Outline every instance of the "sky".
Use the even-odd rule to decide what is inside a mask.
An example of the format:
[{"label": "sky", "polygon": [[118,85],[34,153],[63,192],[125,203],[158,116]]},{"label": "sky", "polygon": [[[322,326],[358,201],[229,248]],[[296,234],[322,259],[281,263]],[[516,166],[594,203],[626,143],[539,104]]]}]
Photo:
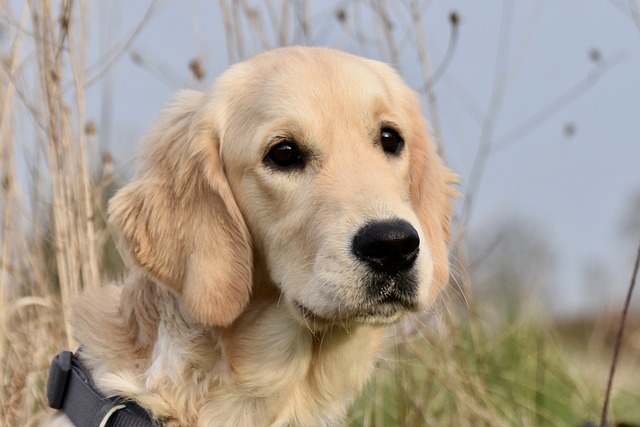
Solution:
[{"label": "sky", "polygon": [[[473,239],[475,231],[496,229],[514,217],[531,226],[547,240],[556,260],[549,292],[554,311],[571,314],[595,305],[621,306],[640,236],[621,236],[620,225],[634,195],[640,191],[640,19],[635,23],[632,12],[640,9],[639,0],[519,0],[491,1],[431,0],[418,2],[423,21],[420,27],[433,71],[445,62],[444,72],[433,87],[439,120],[438,136],[446,145],[446,161],[461,177],[461,192],[475,195],[468,233]],[[230,63],[220,5],[224,2],[189,0],[90,2],[89,59],[94,74],[106,64],[110,65],[88,92],[89,118],[99,124],[99,151],[108,151],[116,158],[116,167],[124,178],[131,175],[142,138],[176,91],[185,87],[205,90]],[[308,2],[310,37],[306,40],[300,31],[290,31],[287,42],[328,46],[392,63],[397,67],[411,87],[420,91],[424,86],[409,9],[410,1],[385,2],[392,18],[392,35],[399,48],[396,57],[385,47],[385,39],[370,11],[360,2],[336,1]],[[245,57],[275,46],[274,28],[279,30],[285,17],[276,11],[270,18],[263,2],[249,1],[266,20],[267,44],[245,30]],[[493,142],[481,175],[472,174],[482,140]],[[450,60],[444,61],[451,38],[450,14],[454,10],[461,19]],[[207,75],[201,83],[190,74],[188,63],[198,57]],[[586,285],[593,271],[601,271],[602,283]],[[425,113],[434,120],[429,104],[424,101]],[[336,11],[344,10],[344,21],[337,20]],[[355,30],[367,41],[363,46],[355,35]]]}]

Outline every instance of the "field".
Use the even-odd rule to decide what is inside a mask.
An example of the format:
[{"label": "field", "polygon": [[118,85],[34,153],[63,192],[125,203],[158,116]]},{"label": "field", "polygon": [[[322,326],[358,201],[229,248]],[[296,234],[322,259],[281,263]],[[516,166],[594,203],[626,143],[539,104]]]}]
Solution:
[{"label": "field", "polygon": [[[129,163],[97,147],[97,133],[102,123],[88,118],[87,90],[129,51],[132,60],[144,67],[144,60],[130,52],[130,40],[124,43],[97,69],[88,66],[89,16],[94,3],[86,1],[35,1],[27,3],[0,1],[0,234],[0,426],[36,426],[47,410],[44,393],[50,358],[64,348],[77,348],[66,320],[73,296],[85,288],[122,277],[126,268],[105,220],[106,201],[127,178]],[[430,313],[414,316],[396,327],[395,342],[379,365],[378,373],[353,406],[347,422],[348,426],[599,426],[623,301],[613,310],[569,318],[550,316],[523,293],[515,293],[511,301],[498,301],[477,292],[472,268],[467,261],[474,253],[466,253],[471,201],[463,199],[456,220],[456,240],[451,251],[455,263],[450,287]],[[608,413],[609,425],[640,425],[640,317],[637,310],[629,316]],[[243,38],[273,40],[286,45],[286,37],[241,3],[221,1],[230,62],[244,57]],[[354,2],[377,16],[376,29],[392,58],[396,43],[390,26],[383,25],[388,13],[382,1]],[[425,84],[432,84],[446,68],[448,58],[431,72],[418,25],[412,27]],[[285,16],[302,16],[296,24],[304,39],[309,17],[301,2],[283,1],[280,6]],[[481,151],[472,173],[479,182],[486,162]],[[201,64],[196,60],[188,65],[194,81],[202,80]],[[433,118],[436,106],[431,90],[423,92]],[[454,49],[459,16],[450,15]],[[416,8],[408,21],[420,22]],[[594,81],[588,80],[579,90],[588,90]],[[346,18],[337,11],[335,18],[340,24]],[[511,278],[510,288],[523,288]],[[473,185],[463,191],[475,192]],[[514,279],[526,282],[524,275]]]},{"label": "field", "polygon": [[[557,326],[542,322],[521,322],[503,319],[490,322],[477,320],[479,316],[474,316],[476,321],[458,319],[439,330],[436,335],[413,335],[399,348],[353,411],[355,418],[351,425],[464,426],[566,426],[599,425],[610,361],[605,336],[595,337],[592,329],[604,326],[590,323],[587,330],[574,325]],[[637,385],[638,355],[637,351],[626,355],[620,369],[609,420],[636,425],[640,419],[639,393]]]}]

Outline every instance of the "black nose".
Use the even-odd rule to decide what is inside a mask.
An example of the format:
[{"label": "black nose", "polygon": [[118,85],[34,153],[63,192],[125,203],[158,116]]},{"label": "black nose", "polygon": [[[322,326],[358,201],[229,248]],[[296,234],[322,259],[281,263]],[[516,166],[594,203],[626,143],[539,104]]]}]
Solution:
[{"label": "black nose", "polygon": [[391,221],[377,222],[370,223],[361,228],[353,238],[353,253],[361,260],[366,262],[374,271],[392,274],[411,268],[418,254],[420,241],[419,236],[414,227],[404,220],[395,220]]}]

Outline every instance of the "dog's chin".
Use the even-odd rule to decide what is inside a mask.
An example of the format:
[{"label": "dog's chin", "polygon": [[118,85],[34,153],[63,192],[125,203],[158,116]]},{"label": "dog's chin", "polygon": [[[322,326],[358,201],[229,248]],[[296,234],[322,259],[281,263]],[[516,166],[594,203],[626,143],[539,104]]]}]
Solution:
[{"label": "dog's chin", "polygon": [[395,303],[383,303],[368,307],[360,307],[354,308],[346,312],[337,312],[334,314],[319,314],[318,312],[299,302],[295,301],[293,304],[293,311],[300,322],[305,326],[314,331],[334,327],[352,327],[359,324],[378,325],[388,325],[396,322],[402,318],[409,310],[401,304]]}]

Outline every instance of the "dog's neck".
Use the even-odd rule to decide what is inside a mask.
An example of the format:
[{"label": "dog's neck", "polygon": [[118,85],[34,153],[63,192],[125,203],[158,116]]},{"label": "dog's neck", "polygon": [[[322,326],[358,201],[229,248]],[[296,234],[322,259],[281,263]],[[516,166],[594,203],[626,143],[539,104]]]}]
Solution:
[{"label": "dog's neck", "polygon": [[[280,300],[271,283],[255,294],[243,314],[228,328],[213,328],[195,322],[183,305],[178,295],[138,272],[126,282],[120,294],[112,289],[100,294],[103,322],[116,323],[122,335],[96,338],[95,325],[87,325],[95,316],[96,301],[79,305],[76,328],[79,332],[78,337],[91,356],[90,368],[96,373],[98,386],[110,392],[132,397],[158,417],[176,421],[175,425],[263,425],[267,419],[271,425],[316,425],[338,419],[326,420],[326,414],[344,415],[348,404],[365,382],[373,366],[374,356],[382,346],[384,328],[362,325],[346,328],[341,326],[314,333],[300,323]],[[133,387],[131,378],[139,378]],[[108,296],[114,300],[105,305]]]}]

